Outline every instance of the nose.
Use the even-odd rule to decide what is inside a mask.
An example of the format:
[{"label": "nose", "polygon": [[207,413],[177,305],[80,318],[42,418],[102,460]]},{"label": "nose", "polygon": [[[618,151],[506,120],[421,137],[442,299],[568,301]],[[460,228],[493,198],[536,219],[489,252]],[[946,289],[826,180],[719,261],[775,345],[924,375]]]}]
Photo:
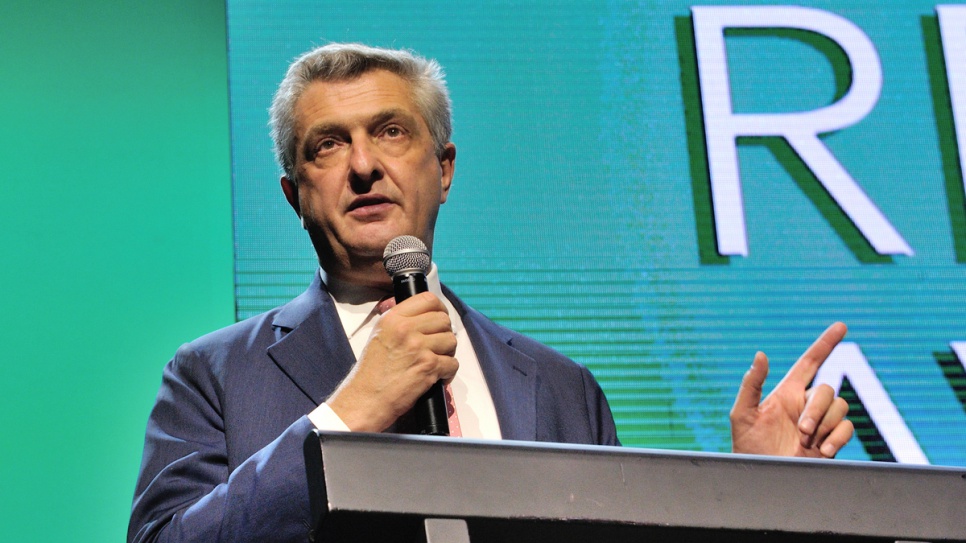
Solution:
[{"label": "nose", "polygon": [[372,184],[383,177],[383,169],[377,147],[365,138],[354,138],[352,142],[349,159],[350,177],[350,182],[356,192],[367,192]]}]

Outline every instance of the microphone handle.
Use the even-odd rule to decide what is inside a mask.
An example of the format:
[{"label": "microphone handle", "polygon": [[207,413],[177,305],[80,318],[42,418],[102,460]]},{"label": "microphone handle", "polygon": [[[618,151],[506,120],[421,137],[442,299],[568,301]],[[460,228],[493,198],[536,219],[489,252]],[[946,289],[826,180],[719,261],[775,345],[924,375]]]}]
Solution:
[{"label": "microphone handle", "polygon": [[[442,381],[438,381],[418,399],[413,408],[416,423],[419,433],[425,435],[449,436],[448,418]],[[428,287],[424,274],[420,272],[405,272],[393,276],[394,291],[396,303],[399,303],[417,294],[428,291]]]},{"label": "microphone handle", "polygon": [[400,303],[417,294],[428,291],[428,285],[424,274],[420,272],[403,272],[393,276],[393,283],[394,295],[396,303]]}]

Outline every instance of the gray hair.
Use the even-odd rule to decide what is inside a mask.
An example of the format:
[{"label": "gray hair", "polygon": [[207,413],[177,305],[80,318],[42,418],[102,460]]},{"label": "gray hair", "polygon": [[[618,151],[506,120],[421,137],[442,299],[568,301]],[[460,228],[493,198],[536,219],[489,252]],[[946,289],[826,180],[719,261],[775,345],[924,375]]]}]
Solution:
[{"label": "gray hair", "polygon": [[373,70],[382,69],[394,73],[410,83],[414,101],[429,129],[437,155],[441,156],[452,134],[451,104],[442,68],[435,60],[423,58],[410,51],[377,48],[355,43],[331,43],[310,51],[297,58],[289,68],[274,97],[270,110],[270,127],[277,161],[291,181],[298,182],[295,168],[296,142],[294,110],[296,103],[310,83],[317,81],[344,81],[353,79]]}]

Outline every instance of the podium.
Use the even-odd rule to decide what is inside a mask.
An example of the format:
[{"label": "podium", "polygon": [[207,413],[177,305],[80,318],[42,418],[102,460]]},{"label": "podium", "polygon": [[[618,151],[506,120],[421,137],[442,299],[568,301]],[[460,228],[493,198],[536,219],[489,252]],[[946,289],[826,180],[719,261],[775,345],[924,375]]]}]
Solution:
[{"label": "podium", "polygon": [[838,461],[517,442],[494,442],[440,437],[314,432],[304,442],[313,523],[310,540],[323,542],[424,541],[429,543],[602,542],[824,542],[966,541],[966,469]]}]

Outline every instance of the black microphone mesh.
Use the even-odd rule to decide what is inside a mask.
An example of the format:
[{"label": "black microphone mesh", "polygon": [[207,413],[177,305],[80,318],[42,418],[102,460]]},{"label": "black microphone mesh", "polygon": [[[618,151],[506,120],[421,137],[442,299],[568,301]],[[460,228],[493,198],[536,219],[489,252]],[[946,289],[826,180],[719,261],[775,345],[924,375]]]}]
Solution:
[{"label": "black microphone mesh", "polygon": [[431,261],[426,245],[416,237],[408,235],[395,237],[389,242],[384,251],[383,259],[385,268],[391,277],[406,271],[419,271],[425,274],[429,272]]}]

